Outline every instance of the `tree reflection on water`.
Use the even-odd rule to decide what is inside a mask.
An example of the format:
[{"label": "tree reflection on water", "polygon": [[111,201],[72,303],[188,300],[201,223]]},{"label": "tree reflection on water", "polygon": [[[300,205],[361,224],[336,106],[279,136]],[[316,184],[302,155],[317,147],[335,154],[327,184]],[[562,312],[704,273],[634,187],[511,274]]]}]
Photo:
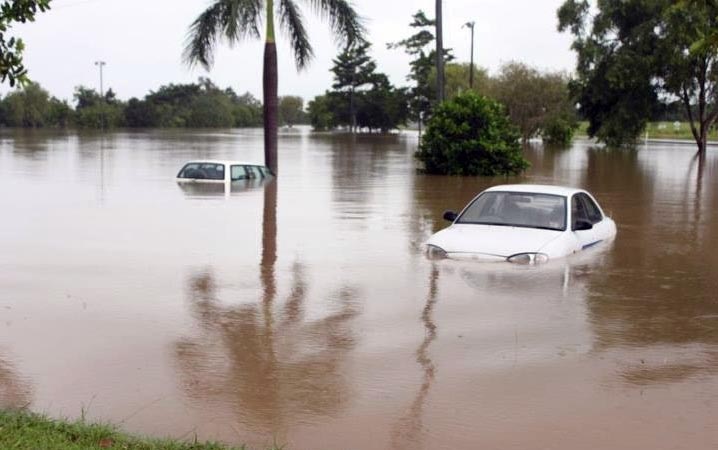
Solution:
[{"label": "tree reflection on water", "polygon": [[276,181],[265,186],[265,195],[261,265],[260,270],[261,298],[259,303],[232,305],[218,297],[217,283],[211,269],[195,272],[188,279],[187,292],[191,310],[202,331],[201,335],[182,339],[176,344],[175,352],[185,393],[194,400],[214,405],[224,404],[229,406],[243,426],[257,427],[274,432],[285,430],[287,425],[316,416],[335,415],[344,405],[347,398],[345,358],[356,342],[350,323],[359,314],[355,306],[356,291],[350,287],[342,287],[326,296],[334,306],[334,311],[323,317],[312,319],[307,318],[306,309],[309,291],[305,266],[296,262],[291,269],[291,287],[281,310],[276,312],[275,303],[278,297],[275,272],[277,259]]}]

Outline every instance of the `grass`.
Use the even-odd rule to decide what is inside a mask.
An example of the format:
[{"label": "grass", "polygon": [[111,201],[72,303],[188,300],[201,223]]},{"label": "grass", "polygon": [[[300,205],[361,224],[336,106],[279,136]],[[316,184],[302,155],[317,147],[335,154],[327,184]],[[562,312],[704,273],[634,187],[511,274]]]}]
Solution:
[{"label": "grass", "polygon": [[[89,424],[81,420],[73,422],[51,419],[45,416],[23,411],[0,411],[0,449],[35,450],[82,450],[106,448],[124,450],[246,450],[246,447],[230,447],[215,443],[182,442],[177,440],[146,438],[134,436],[123,433],[112,426],[99,424]],[[280,450],[277,446],[272,450]]]},{"label": "grass", "polygon": [[[645,138],[647,131],[649,139],[681,139],[693,141],[694,139],[688,122],[649,122],[647,128],[641,136],[641,140]],[[576,136],[587,136],[588,122],[581,121]],[[718,140],[718,129],[710,129],[708,137],[709,140]]]}]

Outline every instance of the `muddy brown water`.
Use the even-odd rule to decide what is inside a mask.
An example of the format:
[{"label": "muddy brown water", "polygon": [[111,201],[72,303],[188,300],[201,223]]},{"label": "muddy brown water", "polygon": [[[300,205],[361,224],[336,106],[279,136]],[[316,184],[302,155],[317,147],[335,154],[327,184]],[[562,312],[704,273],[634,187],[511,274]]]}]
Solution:
[{"label": "muddy brown water", "polygon": [[131,432],[264,446],[278,441],[290,449],[542,448],[547,449],[718,449],[718,153],[711,148],[703,164],[696,164],[691,146],[651,143],[632,151],[609,151],[580,140],[568,149],[527,148],[533,166],[526,176],[509,181],[565,184],[589,189],[619,225],[614,245],[536,268],[426,260],[421,247],[431,233],[443,227],[442,210],[460,208],[482,189],[507,180],[423,176],[415,172],[416,135],[350,137],[294,131],[280,134],[280,178],[274,183],[240,186],[231,191],[179,188],[173,178],[184,161],[197,158],[261,160],[261,133],[252,130],[120,132],[90,135],[3,131],[0,135],[0,406],[23,406],[55,416],[110,421]]}]

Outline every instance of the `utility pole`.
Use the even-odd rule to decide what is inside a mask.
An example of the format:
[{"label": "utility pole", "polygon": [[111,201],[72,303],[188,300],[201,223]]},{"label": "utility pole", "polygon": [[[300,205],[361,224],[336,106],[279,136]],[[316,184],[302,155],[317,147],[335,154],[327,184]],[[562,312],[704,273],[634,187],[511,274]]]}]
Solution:
[{"label": "utility pole", "polygon": [[442,20],[443,22],[442,11],[442,0],[436,0],[436,16],[435,20],[436,26],[436,50],[437,86],[437,102],[442,103],[445,98],[444,63],[443,35],[442,32],[443,27]]},{"label": "utility pole", "polygon": [[470,66],[470,75],[469,79],[470,89],[473,89],[474,75],[474,29],[475,23],[474,21],[470,21],[463,26],[470,28],[471,34],[471,43]]},{"label": "utility pole", "polygon": [[100,81],[100,96],[103,106],[101,118],[102,122],[102,129],[106,128],[105,127],[104,106],[105,101],[103,81],[103,68],[107,63],[103,61],[96,61],[94,64],[99,67]]}]

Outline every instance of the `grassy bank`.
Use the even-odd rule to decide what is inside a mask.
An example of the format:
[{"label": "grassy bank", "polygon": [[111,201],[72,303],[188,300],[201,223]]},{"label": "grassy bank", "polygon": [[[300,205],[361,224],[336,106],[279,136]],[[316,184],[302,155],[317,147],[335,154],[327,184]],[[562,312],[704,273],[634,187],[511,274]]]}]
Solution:
[{"label": "grassy bank", "polygon": [[[647,131],[649,139],[681,139],[693,141],[694,139],[688,122],[649,122],[645,131],[641,136],[641,139],[645,138]],[[581,122],[575,136],[587,137],[588,122]],[[709,133],[709,140],[718,140],[718,130],[711,129]]]},{"label": "grassy bank", "polygon": [[105,448],[127,450],[239,450],[245,447],[229,447],[213,443],[197,443],[183,442],[166,439],[155,439],[132,436],[123,433],[111,426],[96,424],[89,424],[82,421],[70,422],[50,419],[46,417],[26,412],[16,412],[0,411],[0,449],[35,450],[76,450],[99,449]]}]

